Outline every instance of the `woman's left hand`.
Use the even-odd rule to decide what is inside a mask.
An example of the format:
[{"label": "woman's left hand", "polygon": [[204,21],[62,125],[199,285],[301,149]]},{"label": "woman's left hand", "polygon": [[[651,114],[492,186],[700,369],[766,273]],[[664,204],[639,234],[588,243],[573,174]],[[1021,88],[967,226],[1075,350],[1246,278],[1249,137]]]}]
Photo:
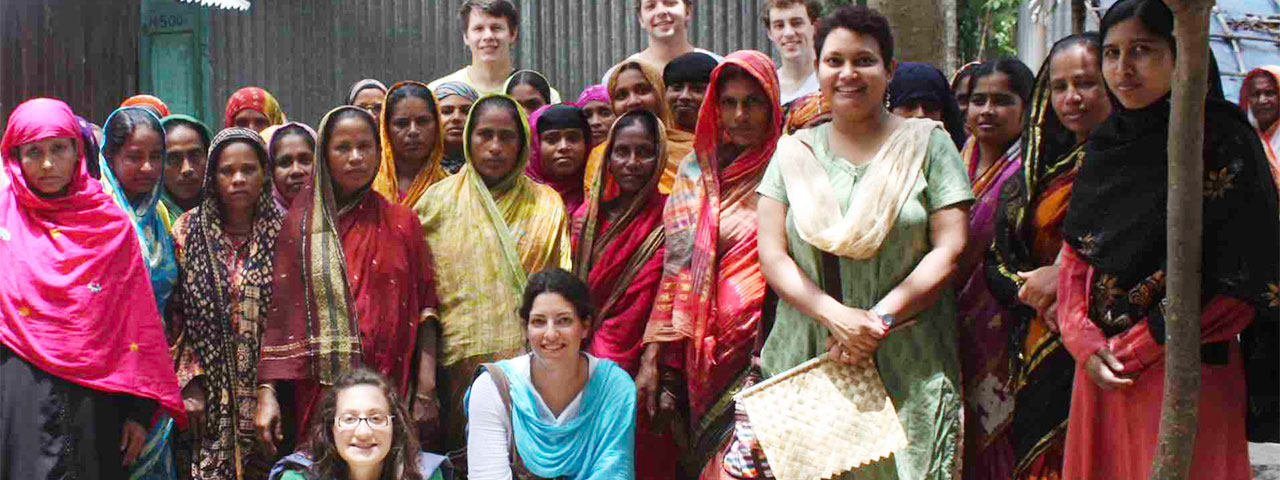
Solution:
[{"label": "woman's left hand", "polygon": [[1050,265],[1027,272],[1018,272],[1017,275],[1025,281],[1018,293],[1019,301],[1036,309],[1042,316],[1048,308],[1056,302],[1057,292],[1058,266]]},{"label": "woman's left hand", "polygon": [[127,467],[135,463],[142,450],[147,434],[146,429],[140,424],[132,420],[126,420],[123,425],[120,445],[120,449],[123,455],[123,466]]}]

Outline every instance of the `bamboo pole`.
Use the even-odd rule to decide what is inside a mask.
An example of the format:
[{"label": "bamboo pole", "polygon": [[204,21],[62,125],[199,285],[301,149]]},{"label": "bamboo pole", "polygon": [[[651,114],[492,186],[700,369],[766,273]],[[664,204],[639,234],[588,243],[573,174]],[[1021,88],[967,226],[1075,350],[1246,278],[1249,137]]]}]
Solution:
[{"label": "bamboo pole", "polygon": [[1203,161],[1202,155],[1205,100],[1208,86],[1209,18],[1214,0],[1164,0],[1174,14],[1174,33],[1178,48],[1172,87],[1172,113],[1169,128],[1169,172],[1167,240],[1168,262],[1166,323],[1166,367],[1159,441],[1151,479],[1166,480],[1185,479],[1189,473],[1198,422],[1197,413],[1200,388],[1200,342]]}]

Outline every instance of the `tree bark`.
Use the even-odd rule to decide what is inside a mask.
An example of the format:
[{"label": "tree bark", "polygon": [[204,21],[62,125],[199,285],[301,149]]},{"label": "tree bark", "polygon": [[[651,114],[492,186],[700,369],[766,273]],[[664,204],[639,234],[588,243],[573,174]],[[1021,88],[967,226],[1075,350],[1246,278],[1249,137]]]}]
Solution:
[{"label": "tree bark", "polygon": [[1174,30],[1178,51],[1172,86],[1172,113],[1169,128],[1169,172],[1167,242],[1168,270],[1166,306],[1167,335],[1164,392],[1158,447],[1151,479],[1173,480],[1187,478],[1193,453],[1198,422],[1197,412],[1200,388],[1200,313],[1202,229],[1204,108],[1208,85],[1208,21],[1214,0],[1164,0],[1173,12],[1175,19]]}]

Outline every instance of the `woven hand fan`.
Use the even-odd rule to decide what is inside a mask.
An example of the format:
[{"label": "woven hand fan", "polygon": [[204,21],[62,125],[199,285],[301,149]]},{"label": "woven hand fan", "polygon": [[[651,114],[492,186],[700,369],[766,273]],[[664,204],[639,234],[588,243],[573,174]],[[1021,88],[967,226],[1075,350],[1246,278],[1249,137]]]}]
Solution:
[{"label": "woven hand fan", "polygon": [[853,366],[829,360],[825,354],[740,392],[735,399],[746,412],[776,480],[825,480],[887,457],[907,445],[906,436],[877,370],[869,358]]}]

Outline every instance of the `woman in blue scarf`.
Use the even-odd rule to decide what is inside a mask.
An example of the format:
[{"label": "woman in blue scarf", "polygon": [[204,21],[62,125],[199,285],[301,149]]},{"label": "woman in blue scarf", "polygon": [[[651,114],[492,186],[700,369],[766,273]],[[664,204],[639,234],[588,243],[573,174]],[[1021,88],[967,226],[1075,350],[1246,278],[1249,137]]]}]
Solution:
[{"label": "woman in blue scarf", "polygon": [[124,107],[113,112],[104,124],[104,138],[99,160],[102,187],[128,215],[133,223],[142,248],[144,262],[147,266],[153,291],[160,311],[167,319],[166,304],[177,278],[178,271],[173,251],[173,243],[164,221],[166,211],[160,202],[163,191],[163,162],[165,151],[165,132],[158,117],[146,109],[138,107]]},{"label": "woman in blue scarf", "polygon": [[467,395],[468,425],[469,479],[476,480],[540,477],[579,480],[634,480],[634,463],[636,392],[629,374],[612,361],[596,358],[583,352],[591,330],[592,314],[588,288],[564,269],[551,268],[530,276],[519,311],[531,354],[483,366]]}]

